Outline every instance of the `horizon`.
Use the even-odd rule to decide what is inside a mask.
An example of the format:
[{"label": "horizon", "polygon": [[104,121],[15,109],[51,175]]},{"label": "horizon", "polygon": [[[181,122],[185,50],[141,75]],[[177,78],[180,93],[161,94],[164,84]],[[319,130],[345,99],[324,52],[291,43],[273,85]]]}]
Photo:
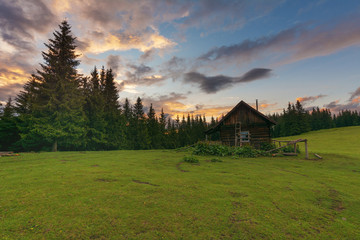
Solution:
[{"label": "horizon", "polygon": [[78,1],[30,1],[25,3],[0,0],[0,44],[0,102],[4,103],[9,96],[14,99],[25,83],[42,62],[41,52],[62,20],[66,19],[72,27],[72,33],[76,37],[80,59],[79,73],[89,76],[94,66],[114,69],[121,103],[127,97],[132,104],[140,96],[146,109],[152,102],[157,114],[164,108],[164,112],[172,116],[192,114],[219,117],[229,111],[242,100],[255,107],[255,100],[259,98],[259,111],[267,115],[286,109],[288,102],[295,103],[298,99],[307,110],[316,107],[329,109],[335,114],[342,110],[360,110],[360,70],[356,63],[360,62],[360,28],[356,25],[360,17],[360,2],[356,1],[217,1],[185,1],[178,3],[166,1],[107,1],[100,5],[93,0],[82,3]]}]

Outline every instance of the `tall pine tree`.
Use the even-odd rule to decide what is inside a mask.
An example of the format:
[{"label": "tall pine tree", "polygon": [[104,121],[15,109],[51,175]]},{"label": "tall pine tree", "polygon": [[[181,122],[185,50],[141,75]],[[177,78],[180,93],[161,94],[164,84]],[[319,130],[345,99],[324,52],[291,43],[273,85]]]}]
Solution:
[{"label": "tall pine tree", "polygon": [[[79,88],[80,76],[76,69],[79,64],[78,56],[75,52],[75,38],[71,32],[71,28],[67,21],[63,21],[59,26],[59,30],[57,30],[53,33],[54,39],[49,39],[49,43],[45,44],[47,51],[42,53],[44,63],[40,64],[41,68],[33,76],[32,80],[36,82],[37,88],[32,94],[35,95],[32,107],[31,124],[28,125],[22,136],[23,144],[25,149],[35,144],[34,142],[40,142],[46,146],[38,146],[38,148],[48,148],[52,146],[52,151],[57,151],[58,147],[63,150],[72,150],[84,148],[85,125],[85,119],[83,109],[84,98],[82,92]],[[26,108],[26,106],[19,102],[20,108]]]}]

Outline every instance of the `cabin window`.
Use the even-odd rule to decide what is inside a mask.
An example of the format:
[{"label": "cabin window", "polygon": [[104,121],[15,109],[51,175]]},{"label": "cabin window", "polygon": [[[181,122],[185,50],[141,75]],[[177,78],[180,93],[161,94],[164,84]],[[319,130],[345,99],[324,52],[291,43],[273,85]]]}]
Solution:
[{"label": "cabin window", "polygon": [[240,134],[240,141],[243,142],[250,142],[250,135],[249,131],[242,131]]}]

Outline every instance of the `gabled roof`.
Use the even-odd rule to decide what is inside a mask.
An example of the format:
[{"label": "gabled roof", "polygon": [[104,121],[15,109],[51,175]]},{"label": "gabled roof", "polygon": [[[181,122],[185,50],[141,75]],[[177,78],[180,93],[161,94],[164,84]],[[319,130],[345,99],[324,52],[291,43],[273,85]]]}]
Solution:
[{"label": "gabled roof", "polygon": [[242,106],[249,109],[251,111],[256,115],[260,117],[270,124],[272,125],[276,125],[276,122],[272,120],[260,112],[241,100],[238,104],[221,119],[214,127],[206,131],[205,133],[211,133],[217,131],[224,121],[232,115],[236,110]]}]

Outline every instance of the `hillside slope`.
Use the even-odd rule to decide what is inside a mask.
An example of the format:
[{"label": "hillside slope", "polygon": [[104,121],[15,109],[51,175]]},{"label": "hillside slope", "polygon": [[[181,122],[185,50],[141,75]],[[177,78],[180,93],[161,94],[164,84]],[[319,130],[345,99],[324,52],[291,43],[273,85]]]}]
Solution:
[{"label": "hillside slope", "polygon": [[[310,154],[311,153],[336,154],[337,155],[348,155],[356,157],[360,157],[360,126],[354,126],[350,127],[347,127],[328,129],[310,132],[299,135],[281,138],[277,138],[277,140],[293,140],[301,138],[304,139],[308,139],[308,146]],[[304,149],[304,144],[299,143],[300,149]]]}]

